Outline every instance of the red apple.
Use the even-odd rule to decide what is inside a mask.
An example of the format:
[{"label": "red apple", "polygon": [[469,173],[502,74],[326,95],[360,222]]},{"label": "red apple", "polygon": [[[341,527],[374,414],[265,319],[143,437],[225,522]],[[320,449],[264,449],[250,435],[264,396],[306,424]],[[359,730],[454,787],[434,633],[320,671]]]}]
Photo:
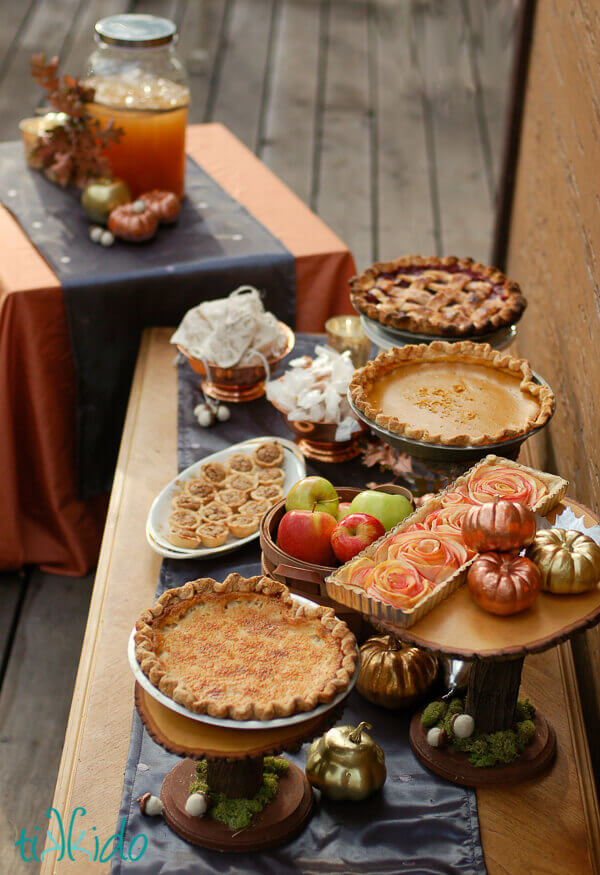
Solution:
[{"label": "red apple", "polygon": [[340,502],[338,506],[337,517],[338,522],[345,518],[350,512],[350,502]]},{"label": "red apple", "polygon": [[336,520],[331,514],[323,511],[291,510],[284,514],[279,524],[277,535],[277,544],[286,553],[303,561],[328,566],[335,566],[336,562],[330,540],[332,533],[336,526]]},{"label": "red apple", "polygon": [[376,517],[363,513],[352,513],[347,516],[335,526],[331,536],[331,545],[336,556],[342,563],[347,562],[369,545],[385,534],[385,527]]}]

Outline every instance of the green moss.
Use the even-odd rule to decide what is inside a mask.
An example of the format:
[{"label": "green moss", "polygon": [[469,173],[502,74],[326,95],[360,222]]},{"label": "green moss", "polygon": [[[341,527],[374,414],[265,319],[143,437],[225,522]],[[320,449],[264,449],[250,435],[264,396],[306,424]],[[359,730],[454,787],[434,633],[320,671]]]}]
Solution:
[{"label": "green moss", "polygon": [[251,798],[229,798],[225,794],[211,791],[207,782],[207,767],[206,760],[198,760],[196,767],[196,778],[191,782],[189,790],[190,794],[196,792],[204,793],[209,799],[209,814],[212,818],[225,824],[233,831],[245,828],[250,824],[254,815],[262,811],[277,793],[280,777],[288,771],[289,763],[284,758],[276,757],[265,757],[263,765],[263,782],[256,794]]},{"label": "green moss", "polygon": [[[477,767],[489,767],[508,764],[515,760],[532,741],[536,732],[533,720],[535,709],[528,700],[521,700],[517,703],[515,724],[509,729],[493,733],[475,734],[465,739],[456,738],[451,729],[451,722],[453,715],[463,712],[463,702],[459,699],[453,699],[436,722],[426,723],[424,719],[429,708],[443,703],[434,702],[426,707],[421,718],[423,724],[427,729],[435,725],[446,730],[452,751],[468,754],[470,764]],[[439,711],[433,710],[429,714],[439,713]]]},{"label": "green moss", "polygon": [[424,727],[428,729],[438,724],[443,718],[446,713],[447,707],[443,701],[434,701],[425,707],[421,716],[421,722]]}]

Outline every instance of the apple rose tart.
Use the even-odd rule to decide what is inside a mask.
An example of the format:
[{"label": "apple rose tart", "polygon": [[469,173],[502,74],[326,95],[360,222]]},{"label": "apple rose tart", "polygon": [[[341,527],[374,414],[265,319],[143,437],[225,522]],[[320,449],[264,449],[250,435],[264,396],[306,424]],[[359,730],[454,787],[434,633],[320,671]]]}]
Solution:
[{"label": "apple rose tart", "polygon": [[467,511],[474,505],[466,503],[462,504],[451,504],[430,512],[418,525],[425,529],[438,533],[448,533],[462,540],[462,523]]},{"label": "apple rose tart", "polygon": [[422,530],[405,531],[396,535],[388,542],[387,559],[392,560],[401,559],[408,562],[423,576],[435,584],[447,578],[458,568],[466,562],[470,554],[462,539],[445,532],[432,532]]},{"label": "apple rose tart", "polygon": [[524,504],[530,508],[534,508],[537,504],[548,492],[548,487],[538,478],[526,471],[503,465],[483,466],[472,475],[468,482],[468,494],[473,503],[485,503],[491,501],[495,496]]},{"label": "apple rose tart", "polygon": [[370,570],[365,579],[366,594],[394,607],[405,609],[413,607],[429,592],[433,589],[434,584],[417,571],[413,564],[401,556],[395,559],[390,559],[380,563]]}]

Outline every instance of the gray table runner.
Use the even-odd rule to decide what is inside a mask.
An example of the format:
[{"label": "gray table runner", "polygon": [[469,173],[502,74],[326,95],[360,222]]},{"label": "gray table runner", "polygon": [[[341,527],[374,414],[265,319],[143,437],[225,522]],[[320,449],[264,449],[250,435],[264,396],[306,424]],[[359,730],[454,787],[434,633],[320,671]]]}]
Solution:
[{"label": "gray table runner", "polygon": [[[312,818],[303,832],[288,844],[276,849],[238,855],[207,850],[188,844],[169,829],[161,818],[142,817],[136,799],[147,791],[159,796],[162,779],[179,760],[151,741],[135,711],[117,831],[123,829],[125,855],[136,835],[144,834],[148,843],[143,855],[135,861],[122,858],[117,850],[112,862],[112,875],[209,875],[214,872],[235,875],[284,875],[288,873],[359,873],[433,875],[441,872],[480,875],[486,871],[481,845],[475,791],[449,784],[422,767],[410,750],[408,735],[410,712],[393,712],[371,705],[355,692],[351,693],[341,722],[356,724],[362,719],[373,723],[372,735],[385,751],[388,777],[382,792],[361,803],[335,803],[323,798],[317,801]],[[185,363],[179,369],[178,465],[180,470],[202,457],[248,437],[269,434],[290,437],[278,413],[263,399],[233,408],[230,422],[205,430],[196,425],[192,412],[198,400],[198,380]],[[164,560],[156,594],[206,574],[222,581],[232,570],[247,576],[260,573],[260,548],[257,540],[238,551],[203,562]],[[321,473],[337,485],[360,485],[374,476],[355,460],[341,465],[308,466],[309,473]],[[311,354],[315,341],[299,334],[293,355]],[[300,767],[305,767],[307,745],[296,754],[287,756]],[[133,857],[143,845],[138,838]]]},{"label": "gray table runner", "polygon": [[64,190],[46,180],[40,172],[26,168],[21,143],[0,143],[0,199],[53,269],[62,286],[77,380],[77,464],[80,497],[85,498],[110,490],[141,333],[146,326],[177,324],[189,308],[205,300],[223,297],[242,284],[252,284],[264,292],[264,305],[289,325],[295,325],[295,256],[189,157],[186,175],[186,195],[177,225],[160,228],[155,239],[140,245],[118,242],[108,250],[88,240],[89,223],[79,203],[78,191]]}]

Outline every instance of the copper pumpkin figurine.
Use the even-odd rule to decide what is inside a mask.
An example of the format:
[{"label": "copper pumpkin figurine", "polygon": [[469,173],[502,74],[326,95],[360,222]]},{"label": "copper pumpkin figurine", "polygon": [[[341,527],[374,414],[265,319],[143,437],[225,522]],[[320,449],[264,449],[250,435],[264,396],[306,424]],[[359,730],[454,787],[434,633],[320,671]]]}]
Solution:
[{"label": "copper pumpkin figurine", "polygon": [[156,233],[159,223],[157,216],[142,200],[138,199],[132,203],[119,206],[112,210],[108,219],[108,228],[115,236],[129,242],[143,242],[152,238]]},{"label": "copper pumpkin figurine", "polygon": [[535,563],[541,574],[543,589],[556,594],[577,594],[595,588],[600,579],[600,548],[591,538],[580,532],[573,530],[552,529],[539,531],[527,552],[528,557]]},{"label": "copper pumpkin figurine", "polygon": [[169,191],[153,190],[143,194],[140,199],[146,202],[151,211],[153,211],[161,224],[170,224],[175,222],[179,216],[181,205],[179,200],[175,194]]},{"label": "copper pumpkin figurine", "polygon": [[420,649],[403,645],[392,635],[370,637],[360,648],[361,658],[361,665],[357,682],[357,689],[361,695],[373,703],[392,709],[397,709],[415,702],[425,694],[436,678],[438,665],[436,657]]},{"label": "copper pumpkin figurine", "polygon": [[496,498],[492,501],[473,507],[465,514],[462,526],[463,538],[467,546],[478,552],[496,551],[507,552],[517,551],[533,542],[536,531],[536,522],[534,513],[526,506],[517,502]]},{"label": "copper pumpkin figurine", "polygon": [[484,553],[474,560],[468,571],[467,582],[472,597],[479,606],[490,613],[506,616],[524,611],[532,605],[541,590],[541,575],[535,564],[530,560],[524,557],[498,553]]}]

